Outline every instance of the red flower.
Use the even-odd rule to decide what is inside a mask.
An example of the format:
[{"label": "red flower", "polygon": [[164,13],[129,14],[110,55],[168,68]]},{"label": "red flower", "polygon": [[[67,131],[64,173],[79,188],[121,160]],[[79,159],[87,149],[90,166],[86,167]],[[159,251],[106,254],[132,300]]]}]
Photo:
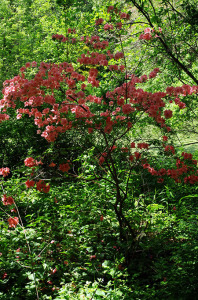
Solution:
[{"label": "red flower", "polygon": [[19,222],[19,221],[18,217],[14,217],[14,218],[11,217],[8,219],[9,227],[11,227],[15,228],[16,226]]},{"label": "red flower", "polygon": [[104,19],[100,18],[101,19],[97,19],[95,22],[96,25],[99,25],[103,23],[104,21]]},{"label": "red flower", "polygon": [[165,110],[164,113],[165,118],[168,119],[172,117],[172,111],[170,110]]},{"label": "red flower", "polygon": [[14,200],[11,196],[7,197],[6,195],[3,195],[2,200],[4,205],[10,205],[14,204]]},{"label": "red flower", "polygon": [[99,159],[99,164],[102,165],[104,163],[105,159],[102,155]]},{"label": "red flower", "polygon": [[161,176],[162,176],[166,175],[167,171],[166,173],[166,169],[162,168],[158,171],[158,175]]},{"label": "red flower", "polygon": [[150,164],[146,163],[144,165],[143,163],[143,168],[146,169],[150,167]]},{"label": "red flower", "polygon": [[135,152],[134,154],[137,160],[141,158],[141,154],[139,152]]},{"label": "red flower", "polygon": [[104,218],[102,214],[100,217],[100,221],[103,221]]},{"label": "red flower", "polygon": [[89,127],[88,129],[88,133],[91,134],[93,132],[93,128]]},{"label": "red flower", "polygon": [[130,155],[129,158],[130,161],[132,162],[134,158],[134,156],[132,155]]},{"label": "red flower", "polygon": [[134,111],[134,108],[129,104],[125,104],[122,106],[122,110],[124,114],[129,114]]},{"label": "red flower", "polygon": [[34,187],[35,183],[35,181],[31,180],[28,179],[25,183],[27,187],[27,188]]},{"label": "red flower", "polygon": [[198,182],[198,176],[194,175],[190,175],[184,178],[184,183],[188,183],[189,182],[191,184],[196,184],[194,183]]},{"label": "red flower", "polygon": [[145,143],[138,143],[137,147],[140,149],[148,149],[149,148],[149,144]]},{"label": "red flower", "polygon": [[153,168],[152,167],[148,167],[148,171],[149,171],[151,175],[156,176],[158,175],[157,171]]},{"label": "red flower", "polygon": [[59,166],[59,170],[63,172],[68,172],[70,168],[69,164],[67,163],[63,164],[60,164]]},{"label": "red flower", "polygon": [[184,159],[187,159],[192,160],[192,155],[193,154],[189,153],[182,152],[182,157],[183,155]]},{"label": "red flower", "polygon": [[170,151],[173,153],[171,154],[175,154],[175,151],[173,146],[169,145],[167,145],[164,150],[167,152]]},{"label": "red flower", "polygon": [[51,162],[49,165],[49,167],[55,167],[57,165],[55,163]]},{"label": "red flower", "polygon": [[1,168],[0,171],[0,175],[2,175],[4,177],[8,176],[9,172],[10,174],[10,170],[7,166],[6,168]]},{"label": "red flower", "polygon": [[167,141],[168,139],[168,137],[167,136],[163,136],[163,141]]},{"label": "red flower", "polygon": [[6,278],[8,274],[5,272],[4,273],[1,278],[4,279]]},{"label": "red flower", "polygon": [[30,167],[41,165],[43,164],[40,160],[39,162],[31,157],[29,157],[24,160],[25,166]]},{"label": "red flower", "polygon": [[24,160],[25,166],[31,167],[35,166],[35,160],[31,157],[29,157]]},{"label": "red flower", "polygon": [[45,193],[48,193],[50,189],[50,185],[46,185],[42,180],[39,180],[36,184],[37,187],[35,188],[38,190]]}]

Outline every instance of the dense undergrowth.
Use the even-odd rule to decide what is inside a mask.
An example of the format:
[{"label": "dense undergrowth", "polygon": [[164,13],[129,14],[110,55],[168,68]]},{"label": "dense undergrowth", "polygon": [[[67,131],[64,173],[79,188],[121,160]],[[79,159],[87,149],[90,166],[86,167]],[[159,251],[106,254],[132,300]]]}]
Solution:
[{"label": "dense undergrowth", "polygon": [[[59,186],[53,185],[49,194],[42,194],[36,191],[26,189],[20,178],[15,175],[11,179],[3,183],[4,188],[14,196],[21,218],[23,226],[8,229],[7,214],[18,215],[0,205],[4,211],[1,222],[0,266],[1,270],[0,291],[0,299],[35,299],[35,282],[41,299],[165,299],[196,299],[197,291],[197,223],[198,206],[196,200],[198,196],[197,188],[178,185],[151,186],[147,193],[138,194],[142,187],[141,183],[131,186],[129,196],[126,203],[126,217],[131,220],[137,235],[136,240],[121,241],[119,234],[119,225],[112,208],[114,201],[110,184],[102,182],[89,183],[65,182]],[[140,175],[134,174],[133,178],[137,183]]]}]

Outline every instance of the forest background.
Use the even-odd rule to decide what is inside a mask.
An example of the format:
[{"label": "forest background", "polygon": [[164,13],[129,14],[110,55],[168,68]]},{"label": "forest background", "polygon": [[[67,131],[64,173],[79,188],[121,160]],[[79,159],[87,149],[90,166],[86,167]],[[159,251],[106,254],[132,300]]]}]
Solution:
[{"label": "forest background", "polygon": [[[198,248],[197,237],[198,194],[197,189],[197,117],[198,67],[197,62],[198,10],[196,1],[142,0],[111,1],[95,0],[91,1],[49,0],[2,0],[0,4],[0,85],[1,89],[0,158],[1,189],[0,218],[0,299],[197,299]],[[25,84],[35,83],[40,73],[45,82],[52,76],[54,85],[54,97],[61,108],[60,123],[68,128],[58,132],[44,126],[38,127],[45,118],[37,113],[49,107],[50,103],[34,104],[32,114],[23,109],[31,109],[32,102],[24,103],[23,96],[29,101]],[[59,121],[54,121],[56,106],[53,102],[47,125],[59,127]],[[85,56],[90,57],[93,52],[103,55],[97,62],[87,63]],[[71,63],[76,73],[66,81],[67,85],[62,84],[62,74],[72,74]],[[48,85],[36,87],[47,96],[51,96]],[[80,92],[78,84],[82,80],[85,85]],[[160,95],[160,106],[153,102]],[[68,121],[61,116],[66,111]],[[68,102],[74,109],[67,110]],[[142,102],[145,96],[149,104]]]}]

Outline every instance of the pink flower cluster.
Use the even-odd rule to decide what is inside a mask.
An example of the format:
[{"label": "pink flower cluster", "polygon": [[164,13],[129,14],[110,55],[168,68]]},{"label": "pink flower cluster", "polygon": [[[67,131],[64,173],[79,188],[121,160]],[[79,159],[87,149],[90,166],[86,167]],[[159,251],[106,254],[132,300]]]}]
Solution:
[{"label": "pink flower cluster", "polygon": [[144,30],[144,34],[141,34],[139,38],[140,39],[147,40],[148,41],[152,39],[152,37],[151,30],[152,32],[151,28],[147,28]]},{"label": "pink flower cluster", "polygon": [[25,183],[27,188],[34,187],[35,183],[35,181],[31,180],[28,179]]},{"label": "pink flower cluster", "polygon": [[100,18],[96,20],[95,19],[95,24],[96,26],[101,25],[104,21],[104,19]]},{"label": "pink flower cluster", "polygon": [[124,57],[124,53],[122,52],[117,52],[114,56],[115,60],[117,60]]},{"label": "pink flower cluster", "polygon": [[[193,158],[192,154],[183,152],[182,155],[184,160],[187,160],[189,165],[187,165],[187,162],[181,161],[183,160],[177,158],[176,161],[176,168],[168,169],[167,170],[163,168],[158,170],[158,171],[151,167],[150,164],[146,163],[142,163],[143,168],[148,170],[150,174],[155,176],[159,176],[158,181],[161,184],[164,180],[163,176],[168,176],[172,178],[176,182],[181,182],[183,176],[183,180],[185,184],[186,183],[194,184],[198,181],[198,177],[195,173],[194,175],[193,172],[197,171],[197,167],[196,169],[197,164],[197,160],[193,160],[192,158]],[[173,146],[169,145],[165,147],[165,151],[169,151],[173,154],[175,154],[175,150]],[[190,175],[186,176],[187,173],[191,173],[192,172]]]},{"label": "pink flower cluster", "polygon": [[165,110],[164,113],[165,118],[168,119],[172,117],[172,111],[170,110]]},{"label": "pink flower cluster", "polygon": [[8,197],[5,193],[2,198],[3,204],[4,205],[10,205],[14,204],[14,201],[13,197],[9,196]]},{"label": "pink flower cluster", "polygon": [[91,55],[92,56],[87,56],[84,54],[83,54],[80,56],[82,57],[77,60],[80,64],[89,65],[96,65],[107,66],[108,64],[108,59],[106,55],[101,53],[101,54],[96,52],[92,52]]},{"label": "pink flower cluster", "polygon": [[142,142],[144,143],[138,143],[137,146],[139,149],[148,149],[149,148],[149,144]]},{"label": "pink flower cluster", "polygon": [[86,39],[84,36],[79,40],[84,41],[85,44],[90,46],[94,48],[92,49],[99,49],[103,50],[107,48],[108,46],[108,42],[104,40],[102,41],[100,41],[100,37],[96,35],[92,36],[93,37],[86,36]]},{"label": "pink flower cluster", "polygon": [[[162,30],[159,26],[158,30],[153,29],[149,28],[145,28],[144,30],[144,34],[143,32],[139,37],[140,40],[146,40],[148,41],[152,39],[152,38],[156,38],[159,37],[157,33],[162,33]],[[156,33],[155,34],[155,35],[152,34]]]},{"label": "pink flower cluster", "polygon": [[24,162],[25,166],[30,167],[39,166],[37,165],[41,165],[44,164],[40,161],[38,161],[32,158],[33,157],[29,157],[25,159]]},{"label": "pink flower cluster", "polygon": [[57,40],[64,43],[67,41],[68,41],[68,37],[65,37],[65,36],[61,34],[62,35],[57,34],[53,34],[52,37],[53,40]]},{"label": "pink flower cluster", "polygon": [[[0,114],[0,124],[2,121],[9,120],[9,115],[5,114]],[[0,110],[1,108],[1,102],[3,104],[1,101],[0,106]],[[3,106],[3,105],[2,104],[2,106]]]},{"label": "pink flower cluster", "polygon": [[4,177],[8,176],[10,172],[10,170],[7,166],[6,168],[0,168],[0,175]]},{"label": "pink flower cluster", "polygon": [[[14,204],[14,200],[12,196],[7,196],[5,193],[2,198],[3,205],[7,206],[8,205],[12,205]],[[14,229],[16,226],[19,222],[19,221],[18,217],[9,217],[8,221],[10,229],[11,228],[13,227]],[[17,212],[15,208],[14,208],[10,210],[12,211],[10,212]]]},{"label": "pink flower cluster", "polygon": [[130,15],[126,13],[122,12],[121,14],[120,12],[120,19],[124,19],[129,20],[130,19]]},{"label": "pink flower cluster", "polygon": [[179,87],[175,87],[171,86],[166,88],[166,91],[167,95],[168,95],[173,96],[171,95],[178,96],[180,95],[185,96],[190,95],[198,93],[198,86],[191,86],[187,84],[184,85]]},{"label": "pink flower cluster", "polygon": [[104,29],[105,31],[109,30],[113,30],[113,25],[112,24],[108,24],[108,23],[104,25]]},{"label": "pink flower cluster", "polygon": [[118,11],[118,9],[113,6],[109,6],[107,10],[107,12],[112,14],[113,13],[117,14],[120,18],[121,19],[125,19],[129,20],[130,19],[130,15],[127,13]]},{"label": "pink flower cluster", "polygon": [[155,78],[156,77],[158,72],[159,72],[159,68],[155,68],[149,75],[150,80],[151,78]]},{"label": "pink flower cluster", "polygon": [[45,183],[43,180],[39,180],[36,184],[36,189],[41,192],[48,193],[50,189],[50,185],[45,184]]},{"label": "pink flower cluster", "polygon": [[107,158],[107,152],[106,152],[102,153],[102,154],[99,159],[99,164],[102,165],[105,161],[106,156]]},{"label": "pink flower cluster", "polygon": [[173,146],[171,145],[166,145],[164,148],[165,151],[168,152],[172,152],[170,153],[175,154],[175,150]]},{"label": "pink flower cluster", "polygon": [[63,172],[68,172],[70,168],[70,167],[69,163],[64,163],[66,164],[60,164],[59,166],[59,170]]},{"label": "pink flower cluster", "polygon": [[12,228],[16,228],[16,227],[19,222],[19,221],[18,217],[11,217],[8,219],[9,227],[11,228],[14,227]]},{"label": "pink flower cluster", "polygon": [[96,79],[98,72],[98,70],[93,68],[92,67],[89,71],[89,73],[88,82],[91,83],[92,87],[99,87],[99,81],[97,80]]}]

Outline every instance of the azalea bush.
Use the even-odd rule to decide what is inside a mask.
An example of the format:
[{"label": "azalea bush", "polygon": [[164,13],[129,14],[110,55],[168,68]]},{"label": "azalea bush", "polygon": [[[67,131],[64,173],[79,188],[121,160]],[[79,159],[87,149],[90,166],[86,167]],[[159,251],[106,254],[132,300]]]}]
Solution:
[{"label": "azalea bush", "polygon": [[[37,127],[37,133],[49,143],[49,151],[39,157],[26,157],[21,171],[24,181],[18,176],[17,183],[23,187],[18,187],[18,193],[9,192],[9,183],[3,183],[2,200],[4,206],[13,206],[11,214],[2,209],[7,216],[10,229],[15,239],[15,231],[19,232],[26,247],[22,252],[28,251],[25,268],[30,269],[27,273],[27,289],[36,288],[36,294],[39,299],[39,290],[48,292],[47,284],[57,291],[56,275],[63,274],[65,267],[70,261],[78,265],[82,272],[87,270],[78,260],[86,261],[88,255],[88,273],[81,276],[102,278],[102,284],[106,284],[114,279],[115,289],[128,273],[123,274],[126,267],[132,275],[134,268],[133,261],[142,238],[146,235],[146,242],[140,251],[147,254],[146,244],[153,235],[153,226],[159,228],[159,232],[176,221],[174,215],[169,219],[168,214],[170,201],[166,204],[150,203],[149,189],[156,186],[159,190],[167,184],[171,186],[195,185],[198,181],[197,162],[193,155],[175,147],[173,141],[175,129],[170,119],[181,112],[188,109],[188,100],[198,93],[198,86],[183,85],[178,87],[168,86],[165,91],[149,92],[143,87],[157,77],[161,69],[157,68],[139,77],[131,74],[127,66],[123,39],[128,27],[127,23],[130,19],[130,13],[119,11],[115,6],[108,6],[107,21],[99,17],[95,23],[95,35],[85,36],[76,35],[75,29],[69,28],[66,36],[57,34],[51,37],[57,43],[74,45],[82,54],[74,63],[64,62],[55,64],[43,62],[39,65],[34,61],[26,63],[20,70],[20,74],[4,82],[3,98],[0,102],[1,111],[0,118],[1,122],[9,122],[9,115],[15,113],[18,121],[29,116]],[[96,195],[94,214],[97,210],[97,217],[92,213],[93,197],[80,197],[74,205],[69,201],[56,210],[62,190],[58,193],[57,183],[83,181],[86,189],[88,184],[94,187],[92,193]],[[37,219],[47,225],[49,219],[50,225],[47,231],[44,225],[37,224],[29,202],[26,208],[20,201],[19,190],[35,202],[41,202],[41,208],[45,203],[51,213]],[[61,155],[56,146],[61,144],[65,136],[78,143],[78,153],[68,151]],[[163,32],[161,28],[145,28],[139,37],[143,42],[157,38]],[[73,233],[67,220],[68,211],[78,211],[79,215],[87,213],[89,217],[78,220]],[[5,179],[10,173],[8,166],[1,166],[0,175]],[[161,226],[156,213],[161,210],[167,222]],[[111,229],[113,238],[106,234],[106,241],[102,237],[102,223],[105,231]],[[114,52],[114,41],[119,41],[120,51]],[[73,265],[66,275],[67,283],[74,269]],[[64,240],[65,233],[75,240],[70,242]],[[37,251],[36,246],[40,247],[39,239],[45,243],[41,250]],[[101,199],[97,193],[97,188],[106,196]],[[148,219],[148,215],[155,220],[152,226]],[[23,220],[28,223],[29,218],[30,228],[26,229]],[[51,269],[44,261],[51,261]],[[171,204],[173,214],[177,207]],[[81,239],[82,233],[90,238]],[[88,230],[93,230],[93,236],[88,234]],[[97,246],[100,250],[99,254],[95,254]],[[18,208],[17,197],[22,208]],[[56,149],[57,153],[52,153],[51,149]],[[103,255],[103,242],[106,247]],[[84,204],[91,209],[85,210]],[[84,52],[84,45],[89,49]],[[47,247],[47,254],[42,254]],[[64,261],[64,253],[68,258]],[[85,142],[81,144],[82,136]],[[66,227],[60,230],[64,223]],[[91,297],[97,292],[97,287]],[[79,277],[79,268],[76,276]],[[160,274],[160,280],[164,275]],[[32,297],[31,293],[26,297]]]}]

